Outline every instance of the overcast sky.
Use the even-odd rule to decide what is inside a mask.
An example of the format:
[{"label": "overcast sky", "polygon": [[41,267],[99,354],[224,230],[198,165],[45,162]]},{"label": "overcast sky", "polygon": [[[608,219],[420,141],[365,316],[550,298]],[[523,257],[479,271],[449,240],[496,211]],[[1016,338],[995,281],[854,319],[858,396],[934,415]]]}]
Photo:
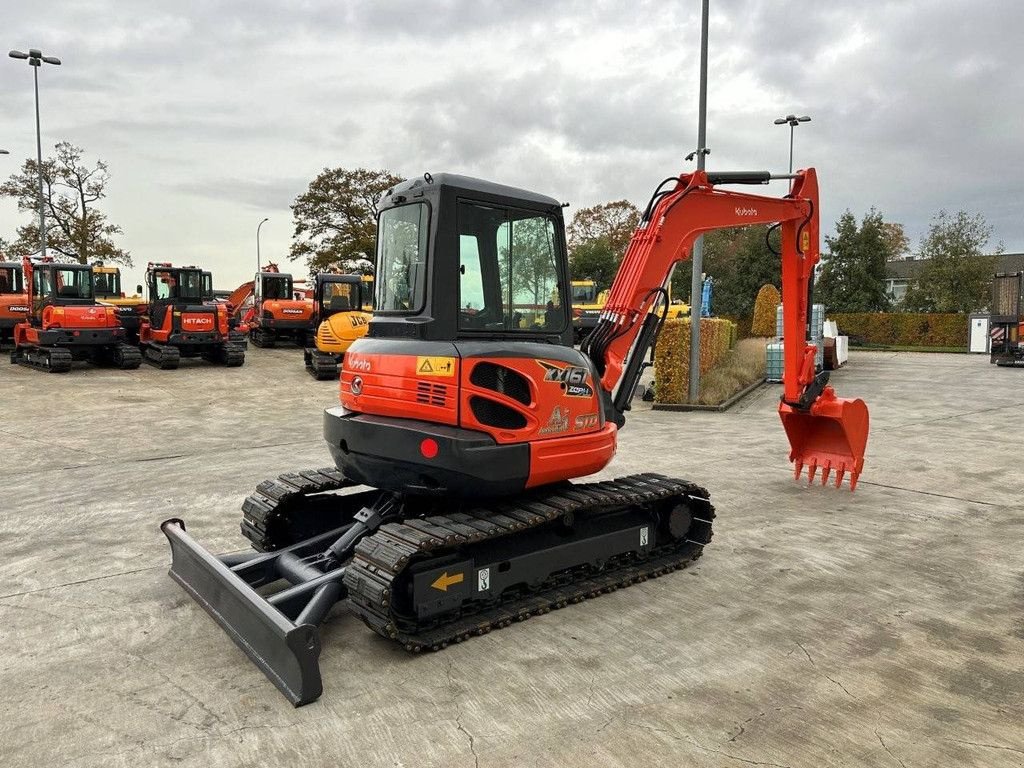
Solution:
[{"label": "overcast sky", "polygon": [[[147,261],[169,260],[212,267],[218,287],[233,287],[251,276],[255,263],[255,230],[264,215],[263,255],[283,261],[293,232],[289,205],[322,167],[384,167],[402,176],[451,170],[551,194],[578,207],[625,197],[641,205],[659,180],[693,167],[682,158],[696,145],[700,2],[497,2],[208,0],[202,3],[113,0],[39,1],[4,4],[1,46],[59,56],[64,64],[40,72],[44,148],[68,139],[108,162],[113,175],[104,209],[125,231],[118,243],[132,252],[136,265],[125,284],[138,282]],[[709,169],[787,169],[789,128],[772,125],[773,119],[791,112],[812,115],[813,122],[797,127],[795,165],[819,168],[825,232],[846,207],[860,216],[873,205],[904,225],[915,244],[938,208],[982,212],[1008,250],[1024,250],[1024,101],[1020,61],[1024,6],[1019,0],[815,3],[774,0],[711,0],[708,131]],[[0,60],[0,131],[0,175],[6,177],[35,152],[31,72],[25,61]],[[11,238],[23,214],[0,202],[0,236]]]}]

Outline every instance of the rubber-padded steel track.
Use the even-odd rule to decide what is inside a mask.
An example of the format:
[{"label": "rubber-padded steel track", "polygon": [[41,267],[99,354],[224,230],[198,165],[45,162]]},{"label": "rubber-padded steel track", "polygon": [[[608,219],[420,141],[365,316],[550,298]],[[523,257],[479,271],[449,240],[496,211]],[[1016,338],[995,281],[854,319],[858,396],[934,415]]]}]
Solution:
[{"label": "rubber-padded steel track", "polygon": [[178,368],[180,360],[180,353],[178,349],[172,346],[159,344],[147,344],[143,351],[145,362],[165,370],[173,370]]},{"label": "rubber-padded steel track", "polygon": [[[546,612],[687,566],[701,556],[704,546],[711,540],[714,511],[707,490],[689,482],[652,474],[641,474],[607,482],[566,485],[526,494],[508,502],[451,513],[384,524],[376,533],[360,541],[344,578],[352,611],[376,633],[399,642],[411,651],[434,650]],[[531,530],[555,523],[653,505],[685,503],[693,520],[679,536],[668,536],[642,559],[630,552],[597,567],[577,567],[552,574],[548,581],[525,594],[517,590],[487,602],[475,601],[470,608],[419,627],[412,618],[395,613],[395,597],[408,587],[407,571],[414,562],[422,566],[424,559],[435,559],[440,564],[471,555],[476,545],[504,537],[530,537]]]},{"label": "rubber-padded steel track", "polygon": [[308,373],[318,380],[337,380],[339,376],[339,364],[335,356],[327,353],[323,353],[315,348],[308,348],[304,350],[305,364]]},{"label": "rubber-padded steel track", "polygon": [[68,350],[58,347],[36,347],[29,346],[16,349],[11,352],[11,363],[13,363],[54,373],[63,373],[71,370],[73,359],[72,354]]}]

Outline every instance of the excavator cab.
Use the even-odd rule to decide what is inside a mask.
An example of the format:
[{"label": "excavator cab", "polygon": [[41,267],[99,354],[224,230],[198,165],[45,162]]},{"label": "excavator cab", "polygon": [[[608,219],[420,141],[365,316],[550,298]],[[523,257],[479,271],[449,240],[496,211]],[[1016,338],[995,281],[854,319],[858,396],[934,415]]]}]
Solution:
[{"label": "excavator cab", "polygon": [[13,339],[13,330],[17,324],[24,321],[28,313],[27,298],[23,282],[22,264],[13,262],[0,262],[0,345]]}]

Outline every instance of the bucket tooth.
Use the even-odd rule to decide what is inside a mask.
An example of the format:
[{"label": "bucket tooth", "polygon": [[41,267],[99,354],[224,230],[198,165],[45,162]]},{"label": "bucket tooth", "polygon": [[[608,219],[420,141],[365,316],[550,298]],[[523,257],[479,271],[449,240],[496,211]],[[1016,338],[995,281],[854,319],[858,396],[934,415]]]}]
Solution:
[{"label": "bucket tooth", "polygon": [[852,493],[855,489],[859,478],[859,472],[853,471],[850,478],[850,489]]},{"label": "bucket tooth", "polygon": [[827,459],[822,466],[822,471],[821,482],[822,486],[827,484],[831,469],[831,462]]},{"label": "bucket tooth", "polygon": [[817,462],[813,459],[809,462],[808,477],[808,484],[813,484],[814,480],[817,469]]},{"label": "bucket tooth", "polygon": [[836,473],[835,482],[835,486],[837,489],[840,488],[845,474],[845,467],[840,467]]},{"label": "bucket tooth", "polygon": [[797,480],[799,479],[802,472],[804,466],[804,462],[798,458],[795,462],[794,475],[794,479]]}]

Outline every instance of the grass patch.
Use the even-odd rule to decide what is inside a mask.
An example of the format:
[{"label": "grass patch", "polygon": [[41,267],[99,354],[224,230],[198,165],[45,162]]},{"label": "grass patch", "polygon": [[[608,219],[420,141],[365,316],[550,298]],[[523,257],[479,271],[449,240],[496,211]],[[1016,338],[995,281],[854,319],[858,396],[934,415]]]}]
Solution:
[{"label": "grass patch", "polygon": [[764,379],[766,370],[766,359],[765,346],[767,339],[761,338],[749,338],[738,341],[735,347],[716,365],[701,377],[698,403],[705,405],[718,405],[755,382]]}]

